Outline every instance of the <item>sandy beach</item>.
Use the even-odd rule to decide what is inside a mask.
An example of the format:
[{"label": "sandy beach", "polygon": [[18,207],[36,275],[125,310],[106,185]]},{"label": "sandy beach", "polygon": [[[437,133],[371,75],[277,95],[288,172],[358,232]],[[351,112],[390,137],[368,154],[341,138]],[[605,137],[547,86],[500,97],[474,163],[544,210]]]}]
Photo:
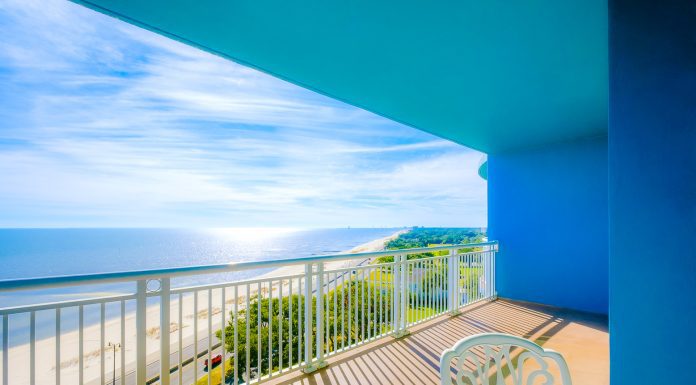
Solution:
[{"label": "sandy beach", "polygon": [[[209,334],[208,315],[212,313],[212,334],[221,327],[223,308],[226,315],[234,308],[235,300],[231,290],[227,290],[224,305],[222,299],[222,291],[218,289],[211,292],[210,299],[207,290],[199,291],[197,312],[193,311],[193,296],[184,297],[182,304],[183,313],[179,321],[179,302],[173,295],[171,302],[170,338],[173,352],[178,350],[180,336],[184,347],[194,345],[194,330],[198,329],[198,340],[205,338],[205,343],[200,345],[198,351],[203,352],[208,346],[207,338]],[[100,324],[86,326],[83,330],[83,349],[84,383],[100,383],[102,368],[102,339],[105,346],[109,341],[121,342],[121,322],[120,317],[105,320],[103,329]],[[79,331],[61,332],[60,364],[61,384],[79,384]],[[56,372],[56,340],[52,334],[51,337],[37,340],[35,349],[36,359],[36,384],[54,384]],[[10,383],[14,385],[29,384],[30,344],[12,346],[9,351]],[[156,373],[158,368],[160,336],[160,317],[159,304],[147,308],[147,339],[148,363]],[[126,372],[133,372],[135,365],[135,341],[136,333],[134,313],[125,313],[125,364]],[[389,236],[360,245],[346,252],[351,253],[382,251],[386,242],[409,230],[401,230]],[[259,277],[261,279],[304,274],[304,265],[295,265],[276,269]],[[329,270],[369,263],[369,260],[346,260],[326,263],[325,269]],[[111,379],[113,355],[112,350],[104,350],[103,358],[107,384]],[[245,302],[246,290],[236,298],[238,308],[243,308]],[[116,356],[118,377],[121,369],[121,351]],[[249,292],[253,296],[257,289],[252,285]],[[271,290],[275,293],[281,287],[279,283]],[[284,283],[282,287],[286,294],[288,283]],[[172,365],[179,361],[172,359]],[[262,289],[263,293],[267,294],[266,289]],[[208,311],[208,303],[212,305]],[[98,307],[92,310],[99,311]]]}]

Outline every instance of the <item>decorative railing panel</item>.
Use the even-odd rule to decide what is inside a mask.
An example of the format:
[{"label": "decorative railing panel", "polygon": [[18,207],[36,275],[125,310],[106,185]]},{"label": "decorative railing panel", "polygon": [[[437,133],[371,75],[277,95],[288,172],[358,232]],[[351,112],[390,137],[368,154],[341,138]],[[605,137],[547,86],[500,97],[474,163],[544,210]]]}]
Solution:
[{"label": "decorative railing panel", "polygon": [[[129,293],[116,295],[94,295],[88,299],[0,308],[0,337],[2,344],[0,367],[2,385],[71,384],[235,384],[258,383],[292,370],[312,371],[324,365],[326,358],[383,337],[405,335],[409,327],[447,313],[456,314],[461,307],[495,297],[495,264],[496,242],[355,254],[344,254],[276,261],[250,262],[195,267],[6,281],[0,282],[0,292],[37,290],[117,283]],[[257,279],[175,288],[176,278],[187,276],[220,273],[298,265],[301,270],[280,276],[262,276]],[[337,266],[336,261],[349,261],[347,265]]]}]

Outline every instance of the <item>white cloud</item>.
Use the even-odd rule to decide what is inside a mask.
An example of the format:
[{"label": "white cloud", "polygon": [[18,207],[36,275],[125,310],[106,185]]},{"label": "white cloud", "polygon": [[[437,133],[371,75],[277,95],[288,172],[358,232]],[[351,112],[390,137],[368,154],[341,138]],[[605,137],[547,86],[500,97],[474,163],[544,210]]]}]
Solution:
[{"label": "white cloud", "polygon": [[0,80],[5,91],[0,91],[0,226],[306,226],[485,225],[485,184],[476,174],[479,153],[401,125],[107,17],[68,2],[52,1],[8,1],[0,4],[0,26],[7,32],[0,37]]}]

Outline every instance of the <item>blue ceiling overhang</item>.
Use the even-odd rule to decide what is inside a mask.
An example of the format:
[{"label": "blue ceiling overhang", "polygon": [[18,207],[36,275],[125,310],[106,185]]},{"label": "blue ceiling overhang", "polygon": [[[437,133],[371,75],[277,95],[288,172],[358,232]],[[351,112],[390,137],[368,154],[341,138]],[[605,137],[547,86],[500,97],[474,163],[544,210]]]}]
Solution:
[{"label": "blue ceiling overhang", "polygon": [[475,1],[309,0],[301,1],[253,0],[75,0],[86,6],[278,77],[403,123],[485,152],[492,153],[605,134],[607,129],[607,0],[527,0],[523,1],[479,0]]}]

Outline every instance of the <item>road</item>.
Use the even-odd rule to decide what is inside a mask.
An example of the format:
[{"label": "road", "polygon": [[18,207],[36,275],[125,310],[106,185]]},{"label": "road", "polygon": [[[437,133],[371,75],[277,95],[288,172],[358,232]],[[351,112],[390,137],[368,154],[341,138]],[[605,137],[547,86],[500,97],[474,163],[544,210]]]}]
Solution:
[{"label": "road", "polygon": [[[207,351],[208,343],[208,336],[198,340],[199,357],[194,367],[192,360],[194,354],[193,337],[184,340],[185,346],[182,351],[183,363],[183,373],[182,384],[188,385],[195,384],[196,380],[207,373],[203,370],[205,361],[208,357]],[[160,358],[158,353],[148,354],[148,363],[146,367],[146,377],[148,380],[148,384],[158,384],[160,371]],[[115,385],[136,385],[135,368],[134,363],[130,363],[126,369],[125,384],[120,380],[120,368],[117,366],[117,373]],[[178,364],[178,352],[176,351],[170,355],[170,362],[173,370]],[[350,273],[344,272],[334,279],[331,279],[323,285],[325,290],[329,290],[334,281]],[[107,363],[107,374],[104,385],[113,385],[109,363]],[[177,369],[171,373],[171,384],[179,384],[179,374]],[[101,379],[97,379],[87,382],[86,385],[102,385]],[[220,347],[213,349],[212,357],[222,353]],[[371,261],[369,258],[358,263],[355,267],[359,267]],[[312,292],[316,294],[316,287]],[[215,343],[219,342],[215,339]]]},{"label": "road", "polygon": [[[207,349],[208,345],[208,338],[199,339],[198,350],[199,357],[196,361],[195,366],[191,359],[194,355],[193,337],[184,342],[189,344],[182,349],[182,355],[184,363],[182,383],[187,385],[191,384],[195,384],[196,380],[207,373],[203,370],[205,360],[208,359]],[[146,377],[148,380],[148,384],[159,384],[158,378],[160,373],[159,354],[150,354],[148,357],[148,364],[146,367]],[[135,369],[134,365],[128,365],[126,369],[125,384],[120,379],[120,369],[117,365],[116,385],[136,385]],[[173,370],[178,364],[178,352],[174,352],[170,357],[170,361]],[[179,384],[179,374],[177,369],[171,373],[171,384]],[[104,383],[107,385],[113,385],[111,370],[107,369],[107,375]],[[102,383],[98,378],[85,384],[87,385],[101,385]],[[222,353],[220,347],[212,349],[212,357]],[[106,368],[110,368],[108,361]]]}]

